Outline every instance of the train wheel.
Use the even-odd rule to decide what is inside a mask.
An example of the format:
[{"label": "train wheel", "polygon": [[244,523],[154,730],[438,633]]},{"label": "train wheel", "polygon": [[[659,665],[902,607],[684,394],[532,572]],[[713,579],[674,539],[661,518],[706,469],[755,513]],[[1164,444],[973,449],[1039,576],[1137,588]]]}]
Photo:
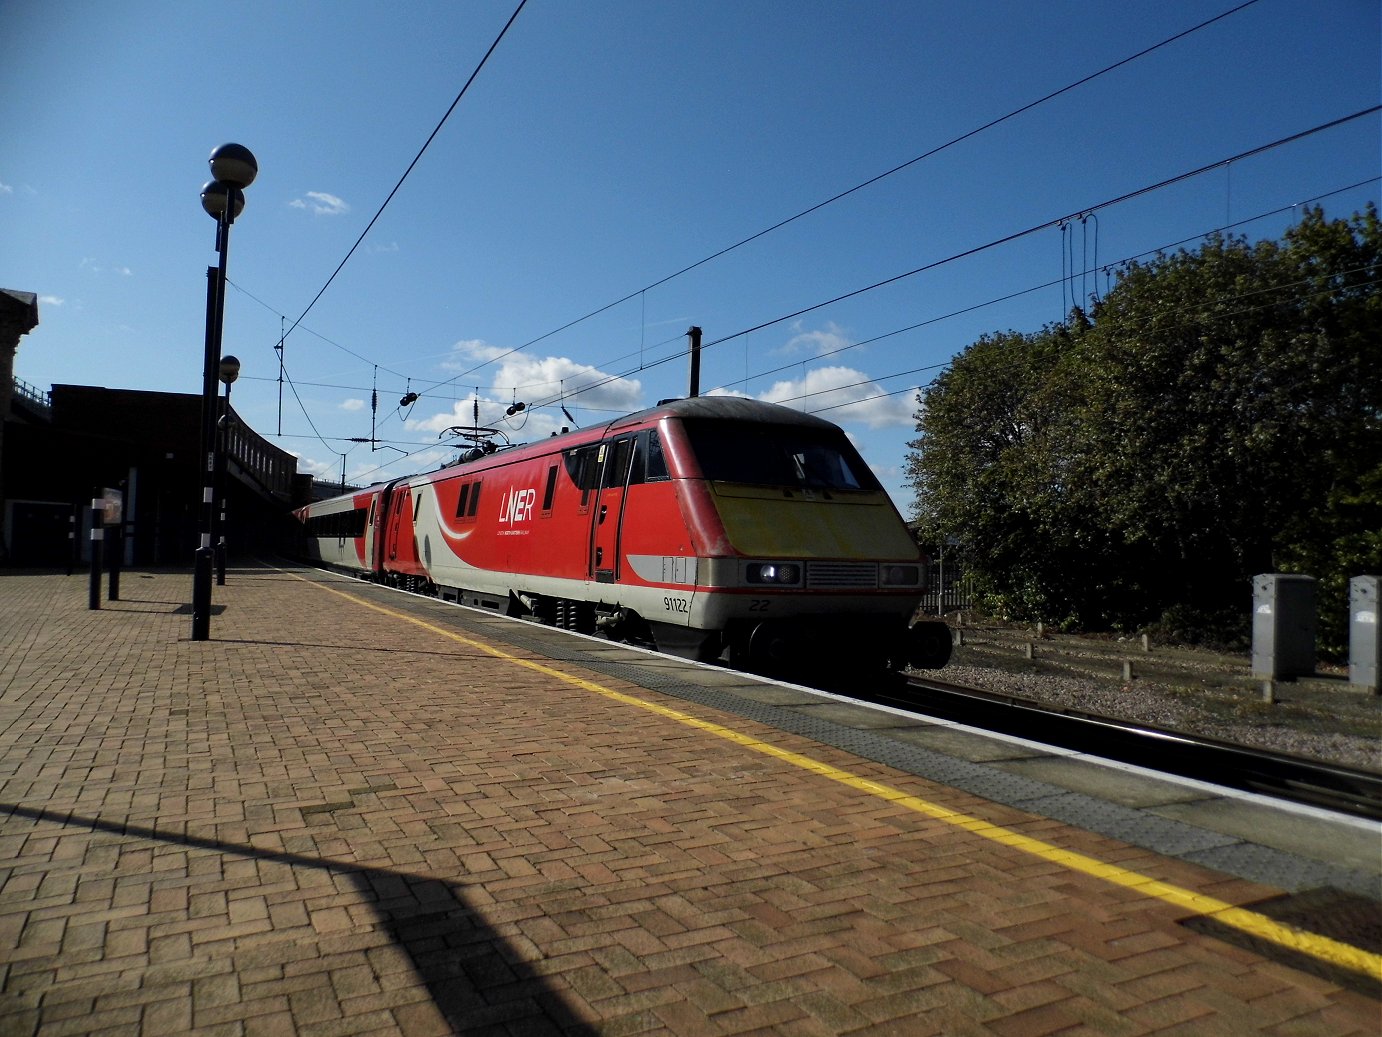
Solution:
[{"label": "train wheel", "polygon": [[952,638],[948,625],[938,621],[924,621],[913,624],[908,633],[909,643],[908,660],[913,667],[919,669],[941,669],[948,663],[952,650]]}]

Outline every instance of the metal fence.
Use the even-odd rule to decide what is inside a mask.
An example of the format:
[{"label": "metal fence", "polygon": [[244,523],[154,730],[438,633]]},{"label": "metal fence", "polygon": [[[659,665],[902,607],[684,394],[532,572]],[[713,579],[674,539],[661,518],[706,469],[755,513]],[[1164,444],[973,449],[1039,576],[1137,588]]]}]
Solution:
[{"label": "metal fence", "polygon": [[974,588],[972,578],[960,574],[952,580],[948,572],[945,578],[945,586],[941,589],[933,569],[933,578],[926,593],[922,597],[920,610],[928,614],[939,615],[972,609],[974,604]]}]

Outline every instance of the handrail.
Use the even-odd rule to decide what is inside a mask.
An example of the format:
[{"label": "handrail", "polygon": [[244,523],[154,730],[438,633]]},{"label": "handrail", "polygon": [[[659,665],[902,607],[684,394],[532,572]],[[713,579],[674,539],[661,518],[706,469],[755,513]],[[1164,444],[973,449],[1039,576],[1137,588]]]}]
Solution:
[{"label": "handrail", "polygon": [[52,406],[50,393],[28,383],[17,377],[13,377],[13,394],[40,408],[46,412],[51,413]]}]

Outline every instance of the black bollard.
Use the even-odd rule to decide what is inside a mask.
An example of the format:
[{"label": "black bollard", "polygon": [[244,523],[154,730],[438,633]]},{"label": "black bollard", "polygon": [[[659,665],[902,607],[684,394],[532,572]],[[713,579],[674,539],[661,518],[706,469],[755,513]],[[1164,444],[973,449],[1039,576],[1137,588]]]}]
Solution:
[{"label": "black bollard", "polygon": [[112,542],[109,554],[109,585],[108,598],[112,601],[120,601],[120,577],[123,559],[124,543],[123,521],[111,527],[112,535]]},{"label": "black bollard", "polygon": [[98,497],[92,500],[91,514],[89,595],[88,610],[100,610],[100,600],[102,565],[102,547],[104,531],[102,523],[104,501]]},{"label": "black bollard", "polygon": [[197,549],[194,556],[192,638],[195,642],[208,640],[210,636],[210,619],[213,573],[213,550],[209,545]]}]

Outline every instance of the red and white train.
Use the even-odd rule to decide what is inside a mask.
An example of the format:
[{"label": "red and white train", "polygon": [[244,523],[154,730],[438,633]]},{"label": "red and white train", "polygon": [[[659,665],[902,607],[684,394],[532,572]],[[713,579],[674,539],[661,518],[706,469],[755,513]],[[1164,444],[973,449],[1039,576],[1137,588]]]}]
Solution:
[{"label": "red and white train", "polygon": [[949,660],[951,639],[943,622],[911,623],[927,579],[924,559],[886,492],[837,425],[773,404],[726,396],[673,400],[598,427],[569,431],[523,447],[470,449],[457,464],[376,485],[299,509],[309,558],[372,580],[587,633],[597,632],[690,658],[762,669],[828,662],[940,668]]}]

